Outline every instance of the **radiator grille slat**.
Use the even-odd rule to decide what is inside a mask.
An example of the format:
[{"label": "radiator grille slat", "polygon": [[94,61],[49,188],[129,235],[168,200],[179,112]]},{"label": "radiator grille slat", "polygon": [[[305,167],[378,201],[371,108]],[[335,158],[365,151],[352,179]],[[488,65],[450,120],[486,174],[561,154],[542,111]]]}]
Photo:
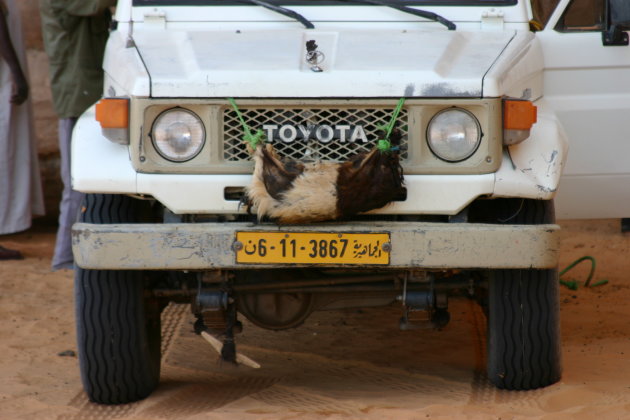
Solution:
[{"label": "radiator grille slat", "polygon": [[[266,125],[274,125],[278,127],[274,132],[272,142],[276,151],[281,157],[304,161],[316,160],[331,161],[344,161],[356,153],[372,150],[381,134],[378,127],[388,123],[395,108],[346,108],[294,107],[290,108],[272,107],[268,108],[256,107],[242,107],[240,110],[245,121],[253,132]],[[243,141],[243,130],[236,112],[232,109],[226,108],[223,113],[223,161],[236,162],[246,161],[251,158]],[[399,115],[397,127],[402,131],[401,150],[401,159],[407,159],[408,113],[404,108]],[[325,140],[331,139],[324,143],[315,139],[317,128],[321,128]],[[286,125],[292,126],[284,131],[284,141],[278,132],[280,128]],[[367,142],[361,141],[360,130],[356,132],[358,125],[363,129]],[[308,140],[304,140],[304,132],[310,133]],[[356,141],[350,141],[354,132]]]}]

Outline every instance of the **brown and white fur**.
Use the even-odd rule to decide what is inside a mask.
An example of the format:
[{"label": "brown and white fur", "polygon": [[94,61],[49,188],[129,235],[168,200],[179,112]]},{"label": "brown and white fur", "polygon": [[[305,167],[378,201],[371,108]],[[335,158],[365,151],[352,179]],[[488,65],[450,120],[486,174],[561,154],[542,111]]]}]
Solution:
[{"label": "brown and white fur", "polygon": [[258,145],[253,156],[255,164],[252,183],[247,191],[246,197],[249,209],[254,209],[259,219],[266,217],[282,224],[307,223],[338,219],[384,206],[404,194],[402,171],[397,153],[384,153],[376,149],[358,154],[343,163],[324,162],[302,163],[294,161],[282,162],[269,143],[267,146]]}]

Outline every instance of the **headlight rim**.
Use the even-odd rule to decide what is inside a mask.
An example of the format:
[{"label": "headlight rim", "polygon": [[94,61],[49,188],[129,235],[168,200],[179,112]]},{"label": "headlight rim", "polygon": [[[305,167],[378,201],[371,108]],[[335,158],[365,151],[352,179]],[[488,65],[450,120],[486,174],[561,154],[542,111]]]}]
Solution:
[{"label": "headlight rim", "polygon": [[[171,108],[165,109],[156,116],[152,123],[149,137],[150,137],[153,148],[160,157],[170,162],[177,163],[181,163],[188,162],[196,158],[202,151],[206,145],[207,135],[206,127],[201,117],[195,112],[187,108],[176,106]],[[199,146],[195,153],[185,158],[179,158],[167,155],[158,145],[155,133],[157,125],[162,117],[171,112],[184,112],[194,117],[199,124],[201,131],[201,136],[202,138]]]},{"label": "headlight rim", "polygon": [[[431,116],[426,126],[425,139],[427,147],[435,157],[445,162],[452,163],[459,163],[467,160],[474,156],[479,149],[484,135],[480,121],[475,114],[468,109],[456,106],[453,106],[441,109]],[[430,132],[432,124],[437,117],[442,114],[447,112],[451,112],[454,111],[459,111],[471,117],[477,129],[477,137],[475,146],[470,151],[470,152],[463,157],[458,159],[449,159],[442,156],[432,147]]]}]

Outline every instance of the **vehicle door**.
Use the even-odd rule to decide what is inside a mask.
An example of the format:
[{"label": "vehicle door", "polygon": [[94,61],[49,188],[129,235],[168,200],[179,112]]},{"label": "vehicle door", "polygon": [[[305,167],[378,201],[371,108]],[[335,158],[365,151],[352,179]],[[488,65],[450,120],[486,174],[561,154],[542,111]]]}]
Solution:
[{"label": "vehicle door", "polygon": [[567,162],[556,200],[556,213],[558,218],[615,218],[630,217],[630,49],[625,32],[610,33],[608,18],[612,0],[531,0],[534,20],[532,25],[542,29],[537,34],[542,46],[545,62],[544,85],[544,98],[555,110],[569,138],[570,146]]}]

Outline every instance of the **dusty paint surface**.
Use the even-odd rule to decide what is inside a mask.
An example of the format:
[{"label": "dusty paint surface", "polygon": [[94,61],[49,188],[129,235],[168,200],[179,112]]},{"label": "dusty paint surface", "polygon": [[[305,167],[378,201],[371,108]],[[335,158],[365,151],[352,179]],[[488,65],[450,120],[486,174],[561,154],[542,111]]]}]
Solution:
[{"label": "dusty paint surface", "polygon": [[76,259],[81,267],[107,269],[123,268],[138,269],[145,268],[164,269],[169,268],[190,269],[244,267],[248,265],[237,264],[233,248],[237,231],[255,231],[372,232],[391,232],[391,267],[456,268],[504,268],[553,267],[557,262],[559,233],[557,225],[521,226],[468,224],[375,222],[338,225],[317,224],[306,227],[242,223],[218,224],[177,224],[95,225],[80,223],[74,225],[73,244]]}]

